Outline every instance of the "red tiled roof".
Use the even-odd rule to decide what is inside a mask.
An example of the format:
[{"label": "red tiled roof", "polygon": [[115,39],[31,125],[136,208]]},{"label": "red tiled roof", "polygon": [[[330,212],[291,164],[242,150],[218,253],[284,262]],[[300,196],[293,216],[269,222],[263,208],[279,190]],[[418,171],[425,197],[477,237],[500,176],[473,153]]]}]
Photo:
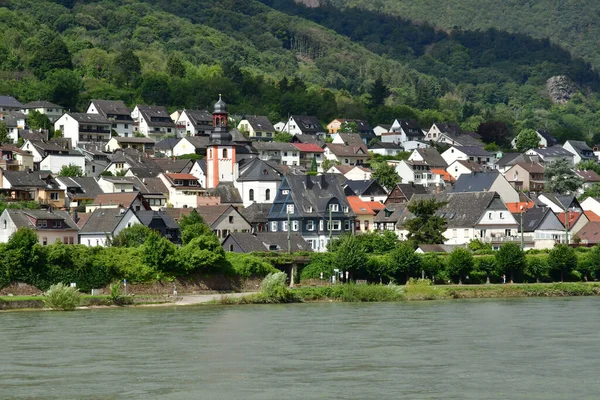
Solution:
[{"label": "red tiled roof", "polygon": [[581,239],[582,243],[587,244],[595,244],[600,243],[600,221],[589,221],[576,235]]},{"label": "red tiled roof", "polygon": [[431,172],[438,175],[442,175],[445,182],[451,182],[455,181],[454,177],[452,176],[446,171],[442,169],[431,169]]},{"label": "red tiled roof", "polygon": [[376,215],[378,211],[379,211],[385,207],[384,205],[378,202],[372,201],[366,202],[362,200],[357,196],[348,196],[347,198],[351,208],[354,213],[358,215]]},{"label": "red tiled roof", "polygon": [[[568,220],[569,224],[568,225],[570,229],[577,221],[581,215],[581,213],[579,212],[568,212]],[[561,213],[557,213],[557,216],[563,226],[565,226],[565,213],[563,212],[559,212]]]},{"label": "red tiled roof", "polygon": [[131,205],[138,195],[140,193],[136,191],[137,192],[113,193],[106,193],[100,194],[94,199],[93,204],[106,206],[107,205],[119,205],[127,208]]},{"label": "red tiled roof", "polygon": [[164,174],[168,177],[172,179],[189,180],[197,180],[197,179],[194,175],[183,173],[173,173],[171,174]]},{"label": "red tiled roof", "polygon": [[302,152],[323,153],[324,151],[322,148],[317,145],[313,143],[293,143],[293,146],[297,148],[298,150]]},{"label": "red tiled roof", "polygon": [[580,176],[580,177],[584,179],[584,182],[600,182],[600,175],[596,172],[593,170],[585,170],[583,171],[579,170],[575,172]]},{"label": "red tiled roof", "polygon": [[584,211],[585,216],[587,217],[589,221],[594,222],[600,221],[600,216],[592,211]]},{"label": "red tiled roof", "polygon": [[520,213],[521,211],[521,207],[523,207],[523,211],[534,207],[534,205],[535,205],[533,201],[527,201],[525,202],[516,202],[506,203],[507,209],[508,207],[509,212],[514,213]]}]

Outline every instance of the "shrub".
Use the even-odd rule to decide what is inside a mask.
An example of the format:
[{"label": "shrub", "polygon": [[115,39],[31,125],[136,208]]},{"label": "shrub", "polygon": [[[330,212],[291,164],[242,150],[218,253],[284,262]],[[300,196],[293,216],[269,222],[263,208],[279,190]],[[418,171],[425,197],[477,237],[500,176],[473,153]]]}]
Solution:
[{"label": "shrub", "polygon": [[548,261],[550,268],[556,271],[560,271],[560,280],[564,281],[565,274],[569,274],[573,269],[577,268],[577,257],[574,249],[564,244],[558,244],[549,252]]},{"label": "shrub", "polygon": [[109,298],[112,302],[113,304],[118,305],[123,305],[124,303],[123,291],[120,282],[113,282],[109,287],[110,292],[109,294]]},{"label": "shrub", "polygon": [[74,310],[80,303],[82,299],[78,290],[62,283],[58,283],[50,287],[48,291],[45,292],[42,299],[44,304],[47,308],[65,310]]},{"label": "shrub", "polygon": [[324,280],[329,280],[334,273],[333,260],[333,253],[316,253],[311,256],[311,262],[305,266],[302,270],[300,276],[301,280],[314,279],[320,279],[320,273],[323,272],[323,276]]},{"label": "shrub", "polygon": [[257,302],[274,303],[288,303],[300,301],[300,299],[287,287],[287,275],[283,272],[269,273],[263,280],[260,293],[256,295]]},{"label": "shrub", "polygon": [[443,299],[447,298],[447,294],[444,289],[433,286],[432,280],[427,279],[417,279],[411,278],[405,287],[404,292],[404,297],[408,300],[432,300]]},{"label": "shrub", "polygon": [[473,257],[470,251],[464,248],[457,247],[450,254],[447,260],[447,270],[450,275],[458,280],[459,283],[462,283],[462,278],[470,274],[473,268],[474,264]]},{"label": "shrub", "polygon": [[547,261],[547,257],[539,256],[531,256],[527,258],[527,264],[525,270],[526,275],[531,278],[537,282],[539,282],[542,277],[547,277],[549,270],[548,262]]},{"label": "shrub", "polygon": [[278,270],[269,263],[258,257],[253,255],[229,252],[225,254],[227,260],[231,265],[234,273],[239,276],[246,279],[254,276],[263,277],[271,273],[276,273]]},{"label": "shrub", "polygon": [[518,244],[514,243],[507,243],[502,245],[495,255],[496,266],[504,273],[509,275],[511,283],[515,281],[515,275],[519,275],[524,271],[526,264],[525,254]]}]

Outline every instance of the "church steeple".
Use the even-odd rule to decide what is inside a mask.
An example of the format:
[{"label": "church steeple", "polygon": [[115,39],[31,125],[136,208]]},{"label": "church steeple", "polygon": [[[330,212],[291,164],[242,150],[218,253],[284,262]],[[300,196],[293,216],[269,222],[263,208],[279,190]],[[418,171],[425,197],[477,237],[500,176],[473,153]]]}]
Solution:
[{"label": "church steeple", "polygon": [[214,107],[213,116],[213,130],[210,136],[210,144],[225,144],[231,142],[231,136],[229,133],[227,123],[228,125],[228,116],[227,105],[222,99],[221,94],[219,94],[219,100],[215,103]]}]

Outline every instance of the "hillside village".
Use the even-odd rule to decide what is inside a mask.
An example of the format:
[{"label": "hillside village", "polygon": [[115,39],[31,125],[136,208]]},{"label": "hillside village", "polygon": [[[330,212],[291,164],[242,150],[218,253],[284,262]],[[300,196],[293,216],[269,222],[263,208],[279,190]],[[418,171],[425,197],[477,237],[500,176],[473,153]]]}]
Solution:
[{"label": "hillside village", "polygon": [[[600,150],[581,141],[567,141],[561,145],[548,131],[537,130],[539,145],[522,152],[488,151],[477,133],[463,131],[458,125],[439,122],[423,128],[416,121],[397,119],[386,125],[370,126],[367,121],[335,119],[324,127],[315,116],[290,115],[288,120],[272,123],[266,116],[242,115],[235,124],[224,100],[219,97],[212,110],[180,110],[170,114],[165,107],[141,105],[129,108],[122,101],[92,100],[85,113],[70,112],[55,104],[44,101],[22,104],[11,96],[0,96],[0,119],[6,124],[8,140],[0,146],[0,194],[7,205],[35,201],[40,208],[7,207],[0,216],[0,243],[5,243],[19,227],[35,228],[41,245],[60,243],[100,247],[126,227],[143,223],[176,244],[181,243],[178,221],[195,209],[218,237],[225,251],[248,253],[253,252],[326,251],[329,241],[346,233],[393,231],[403,240],[408,233],[404,223],[413,217],[407,206],[412,201],[433,197],[446,203],[437,213],[448,221],[444,244],[421,247],[418,251],[445,251],[478,240],[497,249],[506,242],[521,243],[524,249],[549,249],[557,243],[590,246],[600,243],[600,198],[590,197],[579,203],[578,195],[600,181],[600,175],[593,170],[579,170],[576,165],[588,161],[598,162]],[[547,193],[545,169],[556,160],[566,160],[583,183],[578,193]],[[392,165],[397,175],[397,183],[386,187],[374,178],[373,159]],[[28,130],[27,119],[32,112],[46,116],[54,128],[54,137],[46,130]]]}]

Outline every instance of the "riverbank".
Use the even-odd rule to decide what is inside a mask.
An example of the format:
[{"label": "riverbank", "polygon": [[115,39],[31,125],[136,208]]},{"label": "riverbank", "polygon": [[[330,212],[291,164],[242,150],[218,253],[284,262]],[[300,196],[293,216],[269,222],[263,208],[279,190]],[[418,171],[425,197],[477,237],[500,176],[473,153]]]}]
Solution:
[{"label": "riverbank", "polygon": [[[119,304],[115,304],[108,296],[83,296],[79,309],[115,307],[176,306],[185,306],[213,304],[230,305],[305,302],[391,302],[437,300],[498,298],[600,296],[600,282],[582,283],[498,284],[484,285],[431,285],[426,282],[403,285],[365,285],[347,284],[313,287],[299,287],[290,289],[291,296],[284,301],[266,297],[261,293],[216,293],[200,295],[196,294],[173,296],[152,295],[148,296],[128,296],[123,298]],[[0,310],[43,309],[44,305],[41,296],[0,296]]]}]

